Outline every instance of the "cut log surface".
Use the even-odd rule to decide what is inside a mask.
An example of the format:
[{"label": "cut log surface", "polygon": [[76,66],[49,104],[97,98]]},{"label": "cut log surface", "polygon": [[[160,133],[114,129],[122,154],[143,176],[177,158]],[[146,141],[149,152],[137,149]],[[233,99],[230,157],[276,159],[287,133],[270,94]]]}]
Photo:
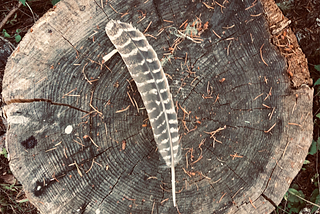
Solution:
[{"label": "cut log surface", "polygon": [[[214,4],[196,1],[160,1],[156,0],[138,1],[110,1],[62,0],[32,27],[8,60],[3,81],[3,112],[7,122],[7,148],[12,172],[22,184],[30,201],[43,213],[179,213],[172,203],[171,186],[171,174],[158,152],[145,108],[136,86],[119,53],[104,63],[101,58],[115,49],[104,31],[107,22],[112,19],[130,23],[144,33],[163,64],[178,115],[180,141],[183,157],[176,167],[176,181],[177,203],[180,213],[270,213],[279,202],[302,165],[312,140],[312,108],[313,90],[309,88],[310,80],[303,54],[292,49],[300,50],[281,13],[272,8],[274,3],[268,1],[252,0],[218,1]],[[298,53],[301,60],[292,66],[287,61],[288,57],[292,58]],[[273,20],[281,18],[271,25],[269,19]],[[299,65],[304,72],[297,70]]]}]

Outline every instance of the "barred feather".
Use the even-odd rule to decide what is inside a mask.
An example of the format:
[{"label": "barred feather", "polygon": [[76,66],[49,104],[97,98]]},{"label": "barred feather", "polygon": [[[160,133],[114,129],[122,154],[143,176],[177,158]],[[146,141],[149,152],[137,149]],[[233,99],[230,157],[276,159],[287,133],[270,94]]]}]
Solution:
[{"label": "barred feather", "polygon": [[148,42],[144,35],[130,24],[125,23],[118,21],[110,20],[106,26],[106,32],[109,38],[120,54],[137,86],[138,90],[141,95],[142,99],[147,111],[157,145],[159,151],[167,166],[171,167],[172,181],[172,193],[174,206],[176,206],[175,193],[175,172],[174,168],[175,164],[179,162],[181,158],[181,149],[179,144],[178,125],[177,117],[174,106],[168,83],[163,70],[155,52]]}]

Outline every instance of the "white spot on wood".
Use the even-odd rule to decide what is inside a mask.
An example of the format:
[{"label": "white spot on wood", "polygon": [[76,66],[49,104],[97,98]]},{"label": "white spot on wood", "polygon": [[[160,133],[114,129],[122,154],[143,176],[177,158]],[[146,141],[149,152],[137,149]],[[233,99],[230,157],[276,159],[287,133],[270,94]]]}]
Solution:
[{"label": "white spot on wood", "polygon": [[65,132],[66,134],[70,134],[71,133],[73,129],[72,125],[68,125],[65,129]]},{"label": "white spot on wood", "polygon": [[37,186],[37,191],[39,191],[42,187],[41,186]]}]

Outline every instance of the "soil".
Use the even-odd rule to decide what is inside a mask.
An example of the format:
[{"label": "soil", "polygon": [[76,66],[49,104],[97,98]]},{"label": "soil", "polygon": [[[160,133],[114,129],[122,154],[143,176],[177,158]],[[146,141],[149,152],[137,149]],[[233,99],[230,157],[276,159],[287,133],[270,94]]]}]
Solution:
[{"label": "soil", "polygon": [[[290,26],[301,48],[307,59],[311,78],[316,82],[320,77],[320,72],[315,69],[314,65],[320,65],[320,0],[276,0],[277,4],[284,14],[291,22]],[[5,29],[11,36],[8,40],[15,45],[19,44],[15,40],[14,36],[20,28],[19,36],[23,37],[33,24],[38,19],[53,6],[50,0],[33,0],[27,2],[32,10],[25,6],[21,5],[17,11],[9,18],[7,23],[0,30]],[[319,173],[319,151],[314,155],[308,155],[306,159],[311,163],[305,164],[303,168],[292,182],[291,186],[303,192],[305,199],[310,200],[312,192],[317,188],[315,184],[319,178],[314,179],[314,176]],[[314,140],[317,141],[320,135],[320,118],[315,117],[320,111],[320,90],[319,85],[315,86],[314,107]],[[3,20],[10,11],[18,7],[18,0],[3,0],[0,4],[0,20]],[[2,155],[0,155],[0,184],[4,184],[5,180],[1,178],[10,173],[7,159]],[[33,206],[28,202],[22,207],[26,209],[22,211],[12,207],[5,212],[7,213],[38,213]],[[5,126],[0,122],[0,151],[4,145],[5,133]],[[290,213],[286,211],[279,209],[272,214]],[[284,199],[279,206],[283,208],[287,207],[287,203]],[[4,68],[0,68],[0,82],[2,79]],[[305,83],[310,85],[310,82]]]}]

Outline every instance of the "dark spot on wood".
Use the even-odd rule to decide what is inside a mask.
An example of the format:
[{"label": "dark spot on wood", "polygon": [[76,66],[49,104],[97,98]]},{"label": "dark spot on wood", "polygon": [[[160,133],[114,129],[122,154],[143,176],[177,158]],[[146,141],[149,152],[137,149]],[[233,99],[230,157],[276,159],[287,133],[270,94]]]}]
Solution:
[{"label": "dark spot on wood", "polygon": [[86,6],[83,5],[79,7],[80,11],[84,11],[86,7]]},{"label": "dark spot on wood", "polygon": [[25,149],[29,149],[33,148],[37,145],[37,141],[34,136],[32,136],[27,139],[21,142],[21,144]]},{"label": "dark spot on wood", "polygon": [[144,175],[143,180],[146,181],[147,181],[149,177],[146,175]]},{"label": "dark spot on wood", "polygon": [[35,187],[34,186],[34,190],[33,192],[35,196],[39,197],[44,191],[45,187],[43,182],[41,182],[37,181]]},{"label": "dark spot on wood", "polygon": [[52,33],[52,30],[50,29],[49,28],[47,32],[49,33]]}]

